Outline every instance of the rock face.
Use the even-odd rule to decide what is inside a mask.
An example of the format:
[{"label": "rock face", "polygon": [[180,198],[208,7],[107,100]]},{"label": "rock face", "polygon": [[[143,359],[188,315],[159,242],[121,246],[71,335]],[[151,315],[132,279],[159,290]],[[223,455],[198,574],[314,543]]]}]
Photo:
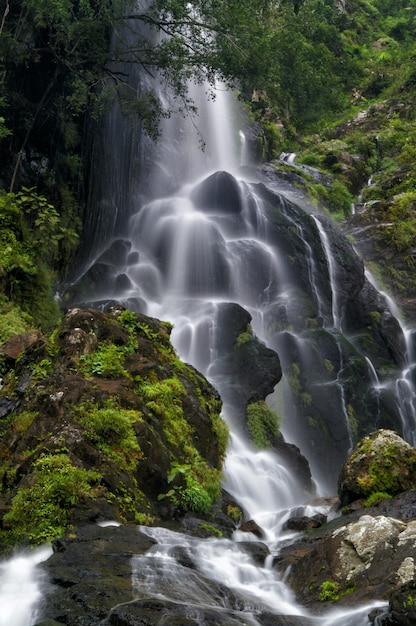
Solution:
[{"label": "rock face", "polygon": [[353,501],[368,497],[377,492],[381,492],[393,496],[412,489],[416,483],[416,449],[407,443],[393,431],[387,430],[379,430],[363,438],[358,444],[344,465],[339,478],[338,492],[342,506],[348,505]]},{"label": "rock face", "polygon": [[206,514],[220,494],[221,466],[228,438],[228,431],[220,416],[221,402],[215,390],[195,369],[182,363],[176,356],[169,340],[170,326],[153,319],[114,307],[108,314],[92,309],[75,309],[69,312],[50,338],[40,338],[21,354],[14,367],[5,378],[1,393],[1,435],[0,446],[2,490],[0,500],[3,513],[1,540],[14,544],[27,539],[37,542],[62,534],[68,526],[86,519],[113,519],[146,523],[165,517],[174,517],[190,510]]},{"label": "rock face", "polygon": [[[282,370],[278,354],[258,340],[251,330],[251,315],[239,305],[234,303],[226,303],[218,306],[216,325],[219,330],[215,347],[218,357],[210,372],[214,380],[219,379],[218,387],[221,391],[223,403],[232,406],[232,412],[236,420],[245,427],[246,433],[250,438],[252,434],[247,426],[249,407],[265,398],[272,393],[276,384],[281,380]],[[311,474],[308,462],[295,445],[287,444],[278,429],[278,416],[275,415],[275,428],[264,433],[267,440],[267,447],[277,450],[293,474],[295,474],[303,484],[306,492],[312,492]]]},{"label": "rock face", "polygon": [[[401,496],[401,503],[396,503],[395,499],[387,501],[381,506],[367,509],[361,516],[355,513],[339,518],[317,530],[312,531],[288,548],[285,548],[276,560],[275,565],[280,571],[285,571],[289,564],[288,584],[294,590],[299,601],[314,610],[320,611],[330,602],[337,606],[357,604],[375,599],[388,601],[391,596],[397,611],[397,599],[405,585],[414,584],[415,575],[416,533],[416,520],[399,519],[400,513],[404,511],[403,504],[407,498],[412,509],[414,502],[414,492]],[[385,624],[404,624],[409,623],[404,621],[392,622],[386,620]],[[389,516],[389,512],[398,516]]]}]

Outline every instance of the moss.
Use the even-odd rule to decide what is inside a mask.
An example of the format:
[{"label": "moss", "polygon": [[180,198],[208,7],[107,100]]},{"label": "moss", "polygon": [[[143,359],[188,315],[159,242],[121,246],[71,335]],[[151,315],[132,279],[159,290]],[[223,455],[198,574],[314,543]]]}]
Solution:
[{"label": "moss", "polygon": [[209,535],[217,537],[222,537],[223,535],[222,531],[217,528],[214,526],[205,522],[199,522],[199,528],[204,531],[208,533]]},{"label": "moss", "polygon": [[67,529],[70,521],[70,512],[74,506],[85,498],[94,499],[103,491],[100,485],[101,476],[99,472],[82,469],[74,466],[66,452],[57,454],[43,454],[34,464],[30,484],[21,488],[12,500],[10,510],[3,516],[3,526],[6,532],[2,532],[1,541],[9,545],[20,544],[26,540],[36,545],[63,535]]},{"label": "moss", "polygon": [[279,434],[279,428],[280,420],[276,413],[263,401],[257,401],[259,402],[250,403],[247,407],[247,425],[252,441],[257,448],[269,448],[272,446],[272,442]]},{"label": "moss", "polygon": [[364,455],[368,458],[368,462],[359,476],[357,476],[357,484],[364,498],[376,493],[382,493],[393,496],[402,490],[402,479],[404,474],[409,476],[414,475],[416,467],[416,459],[413,448],[409,448],[408,454],[403,450],[401,453],[400,464],[397,463],[398,447],[393,443],[386,442],[385,445],[374,447],[374,440],[369,436],[363,439],[357,446],[351,457],[351,461],[354,462],[355,458],[359,458]]},{"label": "moss", "polygon": [[134,425],[142,420],[142,416],[138,411],[125,409],[117,405],[114,399],[109,399],[103,408],[91,403],[84,404],[77,408],[77,419],[84,429],[87,436],[110,460],[114,461],[121,470],[134,471],[138,463],[143,457],[134,429]]},{"label": "moss", "polygon": [[327,580],[322,582],[319,588],[319,599],[321,602],[328,601],[338,601],[340,597],[339,594],[339,584],[332,581]]},{"label": "moss", "polygon": [[237,336],[235,344],[237,348],[247,343],[253,339],[253,334],[252,329],[250,324],[248,324],[246,330],[242,332]]},{"label": "moss", "polygon": [[119,377],[129,377],[128,371],[124,368],[124,364],[127,354],[131,352],[131,346],[118,346],[112,343],[104,342],[99,344],[96,350],[92,353],[80,356],[79,361],[80,371],[87,375],[101,376],[106,378]]},{"label": "moss", "polygon": [[33,318],[28,314],[22,311],[20,307],[14,304],[4,296],[0,294],[0,345],[4,343],[14,335],[15,335],[27,332],[34,328]]},{"label": "moss", "polygon": [[[220,495],[222,475],[221,468],[229,437],[228,429],[220,415],[221,401],[211,385],[193,368],[179,360],[169,342],[170,325],[117,308],[105,314],[91,310],[68,315],[44,345],[25,354],[25,367],[29,367],[32,385],[18,397],[22,403],[19,411],[1,421],[0,457],[1,461],[2,502],[12,507],[3,535],[3,544],[12,536],[11,543],[24,536],[31,542],[41,541],[46,535],[57,536],[68,529],[73,514],[83,519],[91,505],[75,494],[65,502],[66,513],[57,510],[47,499],[45,474],[38,463],[41,454],[59,457],[59,449],[66,445],[71,452],[66,452],[67,463],[57,470],[62,483],[64,471],[69,477],[75,469],[98,467],[97,474],[80,475],[80,487],[83,478],[96,476],[101,489],[88,492],[87,499],[99,498],[98,511],[108,501],[120,519],[141,524],[154,523],[158,511],[156,499],[160,484],[176,515],[188,511],[207,514]],[[23,500],[30,507],[35,494],[39,495],[45,521],[33,520],[33,532],[17,528],[17,511],[23,508]],[[94,352],[77,358],[70,341],[72,328],[80,328],[96,336],[90,345],[97,345],[97,338],[103,338]],[[3,393],[13,396],[18,378],[12,370],[4,382]],[[22,461],[29,476],[21,475]],[[127,333],[117,324],[120,318]],[[11,446],[19,436],[18,448]],[[145,483],[147,476],[153,472],[152,479]],[[53,400],[51,394],[62,389]],[[202,438],[199,424],[205,433]]]},{"label": "moss", "polygon": [[387,493],[383,492],[375,492],[370,495],[364,502],[364,506],[366,507],[370,507],[375,506],[388,499],[391,499],[392,496]]}]

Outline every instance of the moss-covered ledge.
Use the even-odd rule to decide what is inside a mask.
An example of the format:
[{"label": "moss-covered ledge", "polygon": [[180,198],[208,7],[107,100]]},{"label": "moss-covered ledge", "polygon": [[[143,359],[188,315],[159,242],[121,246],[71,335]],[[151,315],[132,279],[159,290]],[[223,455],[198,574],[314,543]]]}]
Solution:
[{"label": "moss-covered ledge", "polygon": [[208,517],[220,495],[221,469],[228,438],[228,429],[220,416],[221,402],[217,393],[201,374],[178,359],[170,342],[170,325],[143,315],[138,315],[117,306],[105,313],[92,309],[74,309],[67,313],[50,337],[40,337],[16,359],[6,358],[7,369],[0,392],[0,506],[1,524],[0,537],[3,548],[24,542],[37,543],[61,536],[73,526],[86,520],[112,519],[143,524],[179,517],[188,511]]}]

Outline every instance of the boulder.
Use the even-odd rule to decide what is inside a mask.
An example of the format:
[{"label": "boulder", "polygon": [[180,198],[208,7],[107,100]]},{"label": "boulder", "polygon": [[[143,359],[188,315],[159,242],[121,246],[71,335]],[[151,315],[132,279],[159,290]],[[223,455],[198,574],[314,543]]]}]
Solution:
[{"label": "boulder", "polygon": [[[287,583],[295,593],[298,601],[313,611],[320,612],[330,603],[339,606],[350,606],[371,601],[375,598],[387,601],[394,598],[403,586],[414,582],[416,572],[414,558],[416,547],[416,519],[408,519],[407,512],[414,502],[414,494],[410,492],[408,505],[404,504],[408,494],[403,494],[374,507],[337,518],[319,528],[308,531],[290,546],[283,547],[279,556],[275,558],[274,565],[281,573],[288,572]],[[403,519],[391,515],[404,513]],[[385,621],[386,626],[392,622]]]},{"label": "boulder", "polygon": [[[381,620],[381,625],[392,626],[414,626],[416,623],[416,582],[412,577],[412,579],[396,589],[390,598],[389,605],[391,614],[386,621]],[[414,577],[414,556],[409,556],[406,560],[407,562],[406,566],[412,571]]]},{"label": "boulder", "polygon": [[[221,402],[217,392],[199,372],[179,360],[170,343],[170,325],[143,315],[137,315],[118,306],[105,313],[91,308],[70,310],[50,338],[43,337],[23,351],[8,377],[8,383],[0,391],[0,420],[0,432],[1,482],[0,506],[2,521],[1,540],[5,546],[26,541],[27,535],[34,543],[60,536],[68,527],[90,520],[114,519],[142,523],[181,516],[189,510],[205,515],[220,496],[221,468],[228,439],[228,430],[220,416]],[[22,510],[30,511],[30,515],[21,515]]]},{"label": "boulder", "polygon": [[226,213],[236,214],[241,213],[243,206],[243,200],[239,183],[232,175],[225,171],[218,171],[208,177],[193,189],[191,195],[191,199],[200,210],[211,213]]},{"label": "boulder", "polygon": [[343,466],[338,483],[338,492],[342,507],[362,498],[367,498],[372,494],[379,492],[393,496],[412,489],[416,483],[416,449],[391,430],[379,430],[363,438],[357,445]]}]

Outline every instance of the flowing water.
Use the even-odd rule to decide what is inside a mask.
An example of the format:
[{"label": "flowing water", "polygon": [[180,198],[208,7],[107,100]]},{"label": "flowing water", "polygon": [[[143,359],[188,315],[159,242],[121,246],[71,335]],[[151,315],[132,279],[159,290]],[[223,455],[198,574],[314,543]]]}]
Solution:
[{"label": "flowing water", "polygon": [[[90,238],[92,251],[76,282],[82,282],[95,267],[106,268],[106,277],[89,302],[101,307],[107,301],[120,300],[130,308],[173,323],[172,340],[179,355],[204,373],[227,400],[229,380],[218,371],[220,316],[226,303],[235,303],[251,314],[254,335],[279,354],[285,376],[271,399],[283,416],[282,431],[288,441],[296,443],[309,459],[319,495],[335,494],[337,472],[353,443],[351,412],[358,401],[347,384],[356,363],[368,394],[366,402],[380,412],[382,396],[373,357],[359,351],[360,341],[342,334],[346,313],[336,255],[331,247],[332,230],[321,217],[311,217],[282,196],[272,195],[279,211],[278,221],[271,216],[267,192],[259,187],[252,178],[239,174],[241,165],[248,165],[246,136],[239,126],[239,114],[232,96],[219,87],[216,102],[205,102],[198,121],[178,117],[165,122],[162,142],[152,153],[153,165],[146,170],[146,181],[134,182],[134,167],[129,161],[128,202],[124,218],[120,218],[122,199],[127,192],[113,189],[105,202],[101,197],[96,206],[110,214],[90,221],[90,227],[104,229]],[[199,540],[163,529],[142,529],[157,540],[157,544],[146,556],[134,559],[132,577],[134,598],[161,598],[185,607],[187,619],[196,624],[258,624],[256,617],[263,612],[299,616],[305,623],[323,626],[366,626],[370,607],[333,612],[327,616],[312,619],[303,608],[297,605],[282,576],[271,568],[267,560],[260,567],[238,544],[243,537],[236,531],[234,541],[222,539]],[[224,470],[224,487],[239,502],[248,519],[254,519],[264,531],[265,542],[273,556],[292,536],[281,528],[291,514],[311,514],[328,511],[305,504],[304,487],[275,451],[256,451],[235,422],[232,402],[225,401],[223,413],[233,432]],[[407,438],[411,441],[415,430],[414,394],[408,361],[404,371],[396,380],[395,390],[389,382],[389,392],[398,398],[398,411]],[[309,426],[314,437],[318,430],[309,414],[309,422],[301,422],[295,405],[318,406],[334,439],[333,448],[314,456],[304,432]],[[120,120],[113,115],[106,140],[115,156],[122,152]],[[315,343],[317,336],[329,347],[329,356],[321,356]],[[286,233],[295,233],[295,248],[292,253],[285,245]],[[195,569],[181,566],[179,552],[194,562]],[[309,386],[300,387],[304,370],[310,374]],[[29,617],[13,622],[14,626],[32,623]],[[5,581],[3,594],[13,594]],[[246,533],[243,540],[253,541],[257,538]],[[169,624],[166,616],[158,624]],[[33,600],[40,590],[35,585]],[[208,613],[217,620],[209,622]]]},{"label": "flowing water", "polygon": [[38,616],[36,606],[42,595],[42,586],[46,582],[36,568],[37,564],[47,559],[52,554],[52,549],[47,546],[27,554],[16,555],[8,561],[0,563],[0,626],[28,626],[35,623]]}]

